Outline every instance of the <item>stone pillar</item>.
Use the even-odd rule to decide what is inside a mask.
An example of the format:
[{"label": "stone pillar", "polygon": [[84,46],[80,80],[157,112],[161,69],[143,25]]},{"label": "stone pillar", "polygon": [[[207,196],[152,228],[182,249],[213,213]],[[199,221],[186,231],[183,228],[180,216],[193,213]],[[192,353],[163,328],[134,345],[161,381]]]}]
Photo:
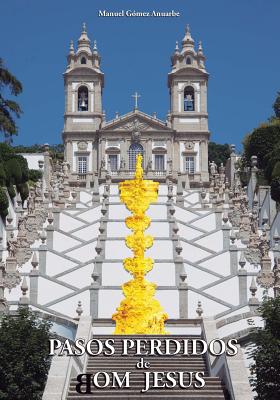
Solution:
[{"label": "stone pillar", "polygon": [[98,317],[99,295],[99,291],[100,287],[99,284],[94,282],[90,287],[90,315],[93,319],[97,319]]},{"label": "stone pillar", "polygon": [[183,259],[180,255],[182,251],[182,247],[178,236],[177,234],[173,239],[173,252],[174,256],[175,272],[175,278],[176,286],[179,287],[179,285],[182,280],[184,281],[186,276],[184,268]]},{"label": "stone pillar", "polygon": [[60,212],[61,210],[58,208],[53,208],[53,214],[54,220],[53,224],[54,228],[59,229]]},{"label": "stone pillar", "polygon": [[70,165],[70,169],[72,173],[73,170],[73,161],[72,146],[72,142],[69,140],[67,140],[66,143],[66,160]]},{"label": "stone pillar", "polygon": [[188,285],[186,281],[187,275],[184,271],[180,275],[180,280],[178,289],[179,291],[179,317],[182,319],[187,319],[188,317]]},{"label": "stone pillar", "polygon": [[172,161],[172,165],[174,165],[173,154],[172,143],[170,138],[167,138],[167,147],[166,145],[167,153],[165,154],[166,160],[165,158],[165,163],[167,166],[167,176],[169,172],[168,169],[167,160],[171,159]]},{"label": "stone pillar", "polygon": [[32,270],[30,273],[29,278],[30,276],[30,302],[33,304],[37,304],[38,300],[38,280],[39,274],[38,270]]},{"label": "stone pillar", "polygon": [[34,252],[33,255],[31,263],[33,268],[30,273],[29,278],[30,276],[30,302],[33,304],[37,304],[38,300],[38,282],[39,272],[37,268],[38,264],[38,262],[36,252]]},{"label": "stone pillar", "polygon": [[103,257],[99,255],[95,257],[94,266],[94,270],[92,274],[92,277],[93,281],[90,287],[90,313],[91,317],[95,319],[98,318],[99,300],[99,290],[102,284],[102,265]]},{"label": "stone pillar", "polygon": [[257,165],[257,156],[252,156],[251,159],[251,184],[252,196],[254,193],[256,188],[257,182],[257,174],[258,170]]},{"label": "stone pillar", "polygon": [[239,303],[240,305],[245,304],[247,304],[247,272],[244,268],[240,268],[238,271],[239,285]]},{"label": "stone pillar", "polygon": [[48,249],[47,245],[43,244],[41,244],[39,248],[39,268],[40,274],[46,275],[46,254]]},{"label": "stone pillar", "polygon": [[101,161],[104,157],[106,160],[105,147],[105,138],[101,138],[100,140],[100,144],[99,149],[100,149],[99,156],[99,163],[98,168],[100,171],[101,167]]},{"label": "stone pillar", "polygon": [[129,156],[128,154],[130,143],[128,139],[124,139],[124,154],[125,166],[125,170],[129,171]]},{"label": "stone pillar", "polygon": [[174,142],[174,147],[173,152],[174,156],[173,161],[173,170],[180,172],[181,172],[180,165],[180,157],[181,159],[180,148],[179,141],[175,139]]},{"label": "stone pillar", "polygon": [[222,228],[222,210],[220,210],[216,209],[215,212],[216,228],[218,230]]},{"label": "stone pillar", "polygon": [[235,170],[235,165],[237,157],[236,153],[235,152],[235,145],[233,144],[231,144],[230,164],[229,179],[230,183],[230,187],[233,188],[234,184]]},{"label": "stone pillar", "polygon": [[177,191],[176,200],[176,204],[181,205],[179,206],[184,206],[183,188],[182,182],[182,178],[181,173],[178,173]]},{"label": "stone pillar", "polygon": [[238,253],[237,246],[233,244],[229,246],[230,256],[230,271],[231,275],[235,275],[237,273],[238,267]]},{"label": "stone pillar", "polygon": [[223,239],[223,250],[229,250],[230,246],[230,226],[228,224],[224,224],[222,225]]},{"label": "stone pillar", "polygon": [[202,175],[202,179],[207,177],[204,175],[206,174],[207,176],[208,172],[208,148],[207,141],[205,140],[201,140],[199,144],[200,152],[200,165],[201,171],[200,171]]},{"label": "stone pillar", "polygon": [[50,159],[49,150],[49,146],[50,145],[46,144],[44,146],[44,180],[46,183],[47,188],[49,188],[50,182],[51,173],[50,166]]},{"label": "stone pillar", "polygon": [[50,224],[46,227],[47,237],[47,246],[49,249],[53,249],[53,242],[54,230],[54,226]]},{"label": "stone pillar", "polygon": [[88,173],[86,175],[86,189],[88,189],[89,191],[90,187],[91,179],[91,175],[92,174]]},{"label": "stone pillar", "polygon": [[92,146],[92,169],[93,175],[94,177],[94,173],[98,171],[98,167],[97,152],[97,145],[95,137],[91,144]]},{"label": "stone pillar", "polygon": [[92,201],[93,205],[96,204],[100,204],[100,200],[99,187],[98,177],[96,173],[94,173],[93,191],[92,196]]}]

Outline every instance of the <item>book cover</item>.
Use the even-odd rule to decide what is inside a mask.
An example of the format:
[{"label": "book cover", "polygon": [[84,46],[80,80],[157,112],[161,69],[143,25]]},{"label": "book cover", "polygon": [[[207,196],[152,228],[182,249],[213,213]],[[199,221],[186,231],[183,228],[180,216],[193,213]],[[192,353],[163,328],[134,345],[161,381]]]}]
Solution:
[{"label": "book cover", "polygon": [[0,3],[0,134],[0,400],[173,399],[276,400],[280,398],[279,374],[280,278],[280,116],[278,20],[280,5],[278,1],[142,1],[128,0],[42,1],[13,0]]}]

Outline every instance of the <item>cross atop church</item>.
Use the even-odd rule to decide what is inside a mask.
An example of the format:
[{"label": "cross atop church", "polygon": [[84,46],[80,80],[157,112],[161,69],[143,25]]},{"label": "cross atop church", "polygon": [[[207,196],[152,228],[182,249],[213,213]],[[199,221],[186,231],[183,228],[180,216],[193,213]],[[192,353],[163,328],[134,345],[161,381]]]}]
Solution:
[{"label": "cross atop church", "polygon": [[142,96],[140,95],[139,95],[137,91],[136,91],[134,95],[130,96],[133,97],[135,100],[134,110],[137,110],[138,108],[138,99]]}]

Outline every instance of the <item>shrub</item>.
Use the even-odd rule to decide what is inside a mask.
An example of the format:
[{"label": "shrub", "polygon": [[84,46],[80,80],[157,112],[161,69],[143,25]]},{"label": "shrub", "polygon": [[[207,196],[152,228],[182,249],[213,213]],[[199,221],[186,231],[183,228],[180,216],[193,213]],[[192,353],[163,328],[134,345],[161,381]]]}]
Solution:
[{"label": "shrub", "polygon": [[254,399],[259,400],[278,400],[280,397],[280,298],[276,297],[275,299],[268,298],[263,303],[259,310],[260,314],[264,321],[264,328],[255,330],[251,335],[252,343],[254,343],[250,351],[250,356],[253,360],[251,367],[251,372],[252,376],[251,381],[253,388],[257,395]]},{"label": "shrub", "polygon": [[27,199],[29,194],[29,190],[28,183],[26,182],[24,183],[22,183],[17,185],[17,189],[20,194],[22,202],[23,202]]},{"label": "shrub", "polygon": [[280,118],[280,91],[279,93],[278,91],[277,96],[273,105],[273,107],[275,114],[276,118]]},{"label": "shrub", "polygon": [[267,124],[256,129],[248,136],[247,135],[243,142],[244,148],[244,156],[247,162],[250,163],[251,156],[256,155],[258,158],[258,168],[265,170],[267,163],[267,155],[273,151],[276,144],[280,142],[280,123],[275,124]]},{"label": "shrub", "polygon": [[271,195],[272,199],[278,203],[280,203],[280,176],[277,177],[272,179],[271,184]]},{"label": "shrub", "polygon": [[227,161],[230,156],[230,146],[227,144],[218,144],[214,142],[209,142],[208,149],[208,157],[210,162],[213,161],[218,165],[216,166],[220,166],[221,163],[223,163],[225,167]]},{"label": "shrub", "polygon": [[278,161],[274,166],[272,173],[272,178],[275,178],[280,177],[280,161]]},{"label": "shrub", "polygon": [[7,187],[8,192],[11,199],[13,199],[16,195],[16,193],[13,185],[11,185]]},{"label": "shrub", "polygon": [[25,308],[18,309],[18,315],[14,316],[9,314],[4,316],[1,322],[0,333],[0,355],[1,359],[0,368],[0,400],[41,400],[51,360],[49,354],[50,322],[40,319],[32,312]]},{"label": "shrub", "polygon": [[0,163],[0,184],[1,186],[5,186],[6,184],[6,174],[3,163]]},{"label": "shrub", "polygon": [[22,156],[21,155],[17,155],[16,158],[17,161],[20,166],[22,174],[22,179],[21,183],[26,182],[28,181],[29,177],[29,172],[27,160]]},{"label": "shrub", "polygon": [[10,186],[10,184],[18,184],[22,182],[22,172],[21,167],[17,159],[13,158],[11,158],[5,162],[5,168],[7,179],[7,186]]},{"label": "shrub", "polygon": [[6,161],[12,157],[15,153],[12,147],[10,146],[6,143],[0,143],[0,160],[2,161]]},{"label": "shrub", "polygon": [[29,172],[29,180],[35,182],[36,182],[40,179],[42,178],[42,172],[38,170],[30,169]]},{"label": "shrub", "polygon": [[8,211],[9,203],[8,198],[4,190],[0,185],[0,214],[3,219],[8,215]]}]

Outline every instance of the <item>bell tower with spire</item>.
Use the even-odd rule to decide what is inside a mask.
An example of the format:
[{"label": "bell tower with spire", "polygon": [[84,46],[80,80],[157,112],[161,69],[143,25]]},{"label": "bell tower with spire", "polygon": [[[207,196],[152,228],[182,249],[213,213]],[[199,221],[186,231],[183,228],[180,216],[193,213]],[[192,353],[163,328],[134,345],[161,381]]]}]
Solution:
[{"label": "bell tower with spire", "polygon": [[[207,98],[208,74],[205,65],[205,58],[202,47],[202,43],[200,41],[196,51],[194,41],[191,35],[189,24],[186,27],[181,49],[179,47],[178,42],[176,42],[175,50],[171,58],[172,69],[168,76],[168,85],[170,96],[170,110],[169,119],[171,127],[176,131],[176,141],[174,144],[175,152],[179,153],[180,157],[176,166],[182,172],[186,172],[186,161],[194,159],[194,171],[199,172],[202,180],[208,180],[208,142],[210,134],[208,127]],[[189,157],[187,153],[189,150]]]},{"label": "bell tower with spire", "polygon": [[70,165],[72,172],[92,172],[96,170],[97,166],[97,159],[96,150],[97,146],[96,131],[98,131],[101,125],[103,117],[102,110],[102,92],[104,84],[104,75],[100,69],[100,63],[101,59],[97,49],[96,40],[91,48],[91,42],[87,35],[86,24],[84,23],[82,28],[82,32],[78,42],[77,50],[75,52],[73,40],[70,43],[70,47],[67,59],[68,64],[64,74],[65,104],[63,138],[65,145],[66,157]]}]

